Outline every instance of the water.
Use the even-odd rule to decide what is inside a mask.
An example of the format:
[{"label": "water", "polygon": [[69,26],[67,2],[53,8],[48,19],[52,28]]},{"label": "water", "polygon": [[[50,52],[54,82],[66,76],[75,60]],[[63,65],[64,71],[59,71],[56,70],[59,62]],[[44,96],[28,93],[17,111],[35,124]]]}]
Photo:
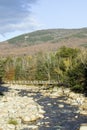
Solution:
[{"label": "water", "polygon": [[[40,120],[37,121],[35,125],[38,125],[39,126],[39,130],[78,130],[80,126],[80,124],[85,123],[87,123],[87,116],[81,115],[78,111],[78,107],[70,105],[71,104],[66,103],[67,97],[62,96],[62,97],[55,98],[51,98],[48,96],[46,96],[42,95],[42,93],[38,91],[34,90],[33,89],[33,88],[28,90],[20,89],[16,89],[14,90],[18,91],[19,96],[23,97],[24,96],[33,97],[33,98],[39,105],[43,106],[44,112],[45,110],[44,117],[44,118]],[[6,89],[8,88],[4,88],[5,92],[10,91]],[[1,90],[4,90],[1,88],[0,86]],[[25,129],[27,130],[27,128]]]},{"label": "water", "polygon": [[24,89],[23,91],[19,92],[21,93],[19,94],[23,96],[26,95],[26,97],[28,92],[28,96],[30,92],[30,94],[39,105],[43,106],[44,112],[45,110],[44,118],[38,121],[36,125],[39,124],[39,130],[78,130],[80,126],[80,124],[85,123],[87,123],[87,116],[81,115],[80,114],[79,112],[78,114],[78,107],[74,106],[71,105],[66,103],[67,98],[63,96],[61,97],[55,98],[51,98],[47,96],[44,96],[39,92],[26,91],[25,90],[24,95],[23,94]]}]

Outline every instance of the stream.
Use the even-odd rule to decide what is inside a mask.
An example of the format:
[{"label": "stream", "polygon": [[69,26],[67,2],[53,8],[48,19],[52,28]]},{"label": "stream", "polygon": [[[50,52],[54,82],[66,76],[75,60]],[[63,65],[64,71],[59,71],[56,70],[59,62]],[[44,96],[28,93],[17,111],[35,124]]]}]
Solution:
[{"label": "stream", "polygon": [[[87,116],[83,115],[80,114],[79,111],[78,107],[73,105],[68,104],[66,101],[67,101],[67,97],[66,96],[62,96],[54,98],[42,94],[41,91],[38,90],[38,91],[32,88],[26,89],[17,89],[11,88],[13,89],[17,91],[18,91],[18,95],[22,97],[24,96],[31,97],[32,97],[35,102],[37,102],[41,107],[42,105],[44,112],[45,110],[44,117],[44,118],[39,120],[34,123],[34,125],[38,126],[38,130],[79,130],[80,125],[83,123],[87,123]],[[7,92],[8,90],[8,88],[6,87],[0,87],[0,92],[4,92],[3,91]],[[24,129],[22,130],[31,130],[26,128]]]},{"label": "stream", "polygon": [[[30,97],[34,97],[33,98],[39,105],[43,106],[44,112],[45,110],[44,116],[45,117],[37,122],[36,123],[37,126],[39,123],[39,130],[78,130],[80,126],[80,124],[85,123],[87,123],[87,116],[81,115],[80,114],[78,110],[78,107],[74,106],[71,105],[66,103],[67,98],[66,96],[62,96],[57,98],[51,98],[48,96],[43,96],[41,92],[29,91],[24,90],[19,93],[22,96],[27,96],[27,93],[31,95]],[[28,129],[23,129],[26,130]]]}]

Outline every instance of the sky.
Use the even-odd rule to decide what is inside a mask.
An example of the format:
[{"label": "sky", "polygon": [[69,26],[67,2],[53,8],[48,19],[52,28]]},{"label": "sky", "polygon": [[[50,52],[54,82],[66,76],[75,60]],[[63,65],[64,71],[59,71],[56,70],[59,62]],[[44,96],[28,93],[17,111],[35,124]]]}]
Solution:
[{"label": "sky", "polygon": [[0,41],[4,41],[13,37],[26,33],[38,30],[46,29],[59,28],[82,28],[87,27],[87,0],[0,0]]}]

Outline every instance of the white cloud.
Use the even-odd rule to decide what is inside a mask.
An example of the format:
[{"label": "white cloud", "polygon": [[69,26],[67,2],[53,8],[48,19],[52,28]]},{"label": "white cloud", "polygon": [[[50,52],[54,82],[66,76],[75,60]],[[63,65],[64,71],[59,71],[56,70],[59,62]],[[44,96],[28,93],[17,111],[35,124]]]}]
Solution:
[{"label": "white cloud", "polygon": [[2,33],[1,33],[0,37],[0,41],[5,41],[5,40],[15,36],[30,32],[36,30],[38,30],[44,28],[44,24],[39,23],[39,22],[35,16],[34,15],[30,15],[28,16],[23,19],[22,20],[20,23],[8,23],[8,25],[6,24],[3,28],[1,25],[0,32],[4,32]]},{"label": "white cloud", "polygon": [[27,29],[27,27],[31,27],[32,26],[33,28],[33,24],[31,24],[31,15],[30,17],[31,13],[31,5],[37,1],[38,0],[0,0],[0,34],[6,34],[7,32],[16,31],[16,30],[19,31],[23,29]]},{"label": "white cloud", "polygon": [[5,33],[15,31],[15,30],[20,31],[27,31],[32,30],[39,29],[43,27],[43,24],[40,24],[35,16],[32,16],[28,15],[30,16],[23,18],[25,19],[20,20],[22,21],[18,23],[9,23],[3,26],[1,26],[0,31],[1,32],[4,34]]},{"label": "white cloud", "polygon": [[27,30],[34,29],[38,28],[38,29],[42,27],[43,25],[39,23],[36,17],[34,16],[28,16],[30,17],[26,17],[24,20],[20,21],[22,22],[14,25],[13,24],[14,29],[16,27],[18,29],[23,30]]},{"label": "white cloud", "polygon": [[38,19],[33,15],[31,10],[32,8],[31,9],[32,4],[34,4],[39,0],[0,0],[0,41],[5,40],[14,36],[29,32],[36,30],[42,29],[44,26],[43,24],[39,23]]}]

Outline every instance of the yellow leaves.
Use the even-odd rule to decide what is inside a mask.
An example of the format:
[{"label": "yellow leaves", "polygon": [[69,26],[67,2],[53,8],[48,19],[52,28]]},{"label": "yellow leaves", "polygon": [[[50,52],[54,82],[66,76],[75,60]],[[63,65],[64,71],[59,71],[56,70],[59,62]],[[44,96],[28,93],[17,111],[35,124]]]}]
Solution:
[{"label": "yellow leaves", "polygon": [[64,61],[63,61],[66,67],[67,70],[72,64],[72,60],[69,58],[65,58]]},{"label": "yellow leaves", "polygon": [[15,74],[15,69],[14,68],[10,68],[10,70],[5,72],[5,79],[10,80],[14,80]]},{"label": "yellow leaves", "polygon": [[60,68],[55,68],[54,71],[55,72],[59,75],[63,75],[62,69],[61,71]]},{"label": "yellow leaves", "polygon": [[32,58],[31,54],[30,56],[27,57],[27,59],[31,60]]},{"label": "yellow leaves", "polygon": [[[62,59],[62,63],[63,63],[65,67],[65,71],[66,71],[70,68],[72,64],[72,60],[69,58],[64,58]],[[62,70],[60,65],[59,64],[60,67],[55,68],[54,71],[55,72],[59,75],[63,76],[64,72],[63,74],[63,70]]]}]

